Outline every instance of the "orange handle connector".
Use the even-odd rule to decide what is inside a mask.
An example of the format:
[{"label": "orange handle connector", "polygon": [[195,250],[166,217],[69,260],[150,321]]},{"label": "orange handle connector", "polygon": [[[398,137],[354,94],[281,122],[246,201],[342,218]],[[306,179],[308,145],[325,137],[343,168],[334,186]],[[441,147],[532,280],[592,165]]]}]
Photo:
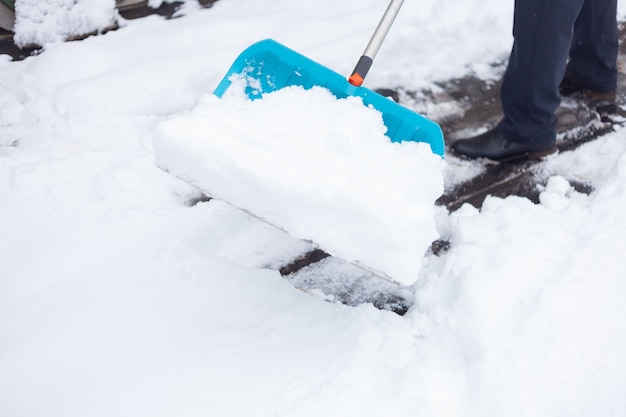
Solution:
[{"label": "orange handle connector", "polygon": [[361,86],[372,64],[373,60],[368,55],[364,55],[360,57],[360,58],[352,74],[348,79],[349,83],[355,86]]},{"label": "orange handle connector", "polygon": [[351,84],[358,87],[362,85],[364,80],[364,79],[360,74],[355,72],[350,76],[348,80],[350,84]]}]

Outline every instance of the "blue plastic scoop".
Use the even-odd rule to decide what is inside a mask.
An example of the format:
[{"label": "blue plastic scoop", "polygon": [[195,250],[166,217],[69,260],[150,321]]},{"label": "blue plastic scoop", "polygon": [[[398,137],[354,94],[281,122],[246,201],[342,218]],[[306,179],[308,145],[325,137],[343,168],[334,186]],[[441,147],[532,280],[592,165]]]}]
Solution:
[{"label": "blue plastic scoop", "polygon": [[361,97],[365,105],[370,106],[381,112],[384,123],[387,128],[386,134],[392,142],[411,141],[424,142],[430,145],[433,153],[443,156],[444,152],[443,134],[439,125],[403,106],[361,85],[386,34],[398,11],[403,0],[392,0],[364,53],[361,57],[349,79],[322,65],[273,40],[268,39],[255,43],[243,51],[234,62],[231,67],[214,92],[216,96],[221,97],[229,87],[233,76],[243,76],[248,80],[246,93],[251,100],[261,98],[263,94],[291,86],[301,86],[305,88],[320,86],[328,89],[338,98],[353,96]]}]

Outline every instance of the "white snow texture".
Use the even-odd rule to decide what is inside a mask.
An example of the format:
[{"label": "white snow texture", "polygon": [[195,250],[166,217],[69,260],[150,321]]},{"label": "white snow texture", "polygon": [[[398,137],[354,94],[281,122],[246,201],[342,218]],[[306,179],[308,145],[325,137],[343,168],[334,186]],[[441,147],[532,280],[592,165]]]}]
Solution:
[{"label": "white snow texture", "polygon": [[[210,95],[237,55],[255,41],[270,37],[343,74],[351,71],[388,3],[384,0],[364,0],[358,3],[329,0],[220,0],[208,9],[188,0],[175,20],[152,16],[125,22],[123,28],[65,44],[67,19],[85,22],[80,31],[100,28],[115,14],[111,1],[21,1],[17,31],[21,43],[46,42],[42,52],[19,62],[0,55],[0,416],[41,417],[129,416],[382,417],[577,417],[626,415],[626,278],[626,131],[618,129],[578,149],[551,157],[542,173],[548,179],[537,205],[522,197],[488,198],[481,210],[467,205],[452,213],[426,204],[442,185],[457,179],[473,168],[450,155],[436,162],[417,145],[383,146],[378,116],[351,100],[341,102],[320,91],[284,90],[254,105],[237,97],[214,98]],[[343,227],[358,231],[377,214],[384,221],[413,221],[451,243],[442,255],[418,253],[403,270],[415,268],[414,305],[403,317],[367,304],[349,307],[316,290],[300,291],[272,268],[308,249],[309,245],[217,199],[189,206],[199,190],[156,165],[191,155],[175,141],[223,151],[240,146],[243,133],[254,141],[220,162],[229,171],[244,157],[247,162],[225,186],[235,198],[235,187],[266,186],[269,167],[255,163],[255,155],[272,156],[269,130],[283,140],[290,153],[296,145],[314,148],[314,155],[274,167],[290,194],[295,183],[310,190],[297,197],[309,205],[322,189],[336,190],[322,200],[327,210],[305,214],[320,224],[331,213],[343,213]],[[435,82],[470,73],[489,80],[500,76],[494,63],[506,60],[511,44],[512,0],[425,0],[405,3],[365,83],[369,88],[405,86],[410,89],[437,88]],[[317,170],[335,187],[314,188],[313,178],[295,174]],[[340,110],[359,118],[358,126],[347,126],[335,116]],[[348,174],[372,180],[372,198]],[[590,195],[575,191],[573,180],[591,185]],[[412,218],[414,205],[424,209],[424,218]],[[432,177],[423,178],[417,160]],[[55,16],[61,10],[79,17]],[[410,250],[422,253],[423,241]],[[339,233],[329,240],[344,244]]]}]

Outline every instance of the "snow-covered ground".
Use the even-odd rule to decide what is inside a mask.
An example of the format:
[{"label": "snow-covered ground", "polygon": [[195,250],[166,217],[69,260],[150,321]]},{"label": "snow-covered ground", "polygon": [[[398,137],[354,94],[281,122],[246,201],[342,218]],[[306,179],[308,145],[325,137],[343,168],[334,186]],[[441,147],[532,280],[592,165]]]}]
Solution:
[{"label": "snow-covered ground", "polygon": [[117,16],[114,6],[115,0],[18,0],[13,2],[15,7],[15,42],[19,45],[43,45],[82,36],[94,32],[100,32],[113,27]]},{"label": "snow-covered ground", "polygon": [[[123,23],[122,29],[74,43],[48,43],[41,54],[17,63],[0,56],[0,415],[5,416],[450,416],[623,416],[626,412],[626,336],[623,331],[626,320],[626,239],[626,133],[619,130],[573,152],[552,157],[545,170],[552,175],[537,205],[518,197],[488,199],[480,212],[468,205],[451,214],[439,208],[432,219],[441,237],[451,242],[444,255],[423,257],[414,287],[415,305],[404,317],[366,305],[351,307],[329,301],[322,294],[301,292],[270,268],[308,246],[218,200],[189,206],[199,191],[156,166],[155,140],[162,128],[214,99],[208,97],[241,49],[268,36],[341,73],[350,72],[387,4],[386,0],[365,0],[361,2],[262,0],[221,0],[206,10],[189,1],[178,19],[164,20],[155,16]],[[495,77],[492,64],[506,59],[511,40],[512,3],[499,0],[427,0],[405,4],[366,81],[367,86],[423,88],[438,80],[473,72],[484,78]],[[595,189],[589,196],[574,192],[566,178],[592,183]],[[89,13],[94,22],[115,12],[99,6]],[[330,132],[335,121],[316,116],[319,132]],[[56,28],[40,26],[28,36],[53,36]],[[428,187],[450,174],[432,169],[433,178],[423,179]],[[390,185],[397,174],[373,167]],[[356,191],[338,180],[336,194]],[[358,230],[360,217],[343,219]],[[312,116],[325,115],[327,103]],[[409,209],[407,198],[397,212]]]}]

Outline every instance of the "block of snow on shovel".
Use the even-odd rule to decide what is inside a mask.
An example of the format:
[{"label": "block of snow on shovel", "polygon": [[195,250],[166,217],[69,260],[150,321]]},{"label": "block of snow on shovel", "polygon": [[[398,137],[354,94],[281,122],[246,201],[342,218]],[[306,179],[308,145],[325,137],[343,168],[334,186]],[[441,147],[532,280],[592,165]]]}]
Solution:
[{"label": "block of snow on shovel", "polygon": [[[251,46],[241,53],[212,95],[208,95],[188,114],[176,116],[160,125],[155,147],[159,166],[200,188],[210,195],[251,213],[301,239],[310,241],[328,253],[407,286],[416,281],[424,253],[437,237],[434,221],[434,202],[443,192],[442,161],[444,145],[440,126],[422,116],[364,87],[351,84],[345,77],[272,40],[264,40]],[[350,80],[361,82],[401,3],[392,0]]]}]

